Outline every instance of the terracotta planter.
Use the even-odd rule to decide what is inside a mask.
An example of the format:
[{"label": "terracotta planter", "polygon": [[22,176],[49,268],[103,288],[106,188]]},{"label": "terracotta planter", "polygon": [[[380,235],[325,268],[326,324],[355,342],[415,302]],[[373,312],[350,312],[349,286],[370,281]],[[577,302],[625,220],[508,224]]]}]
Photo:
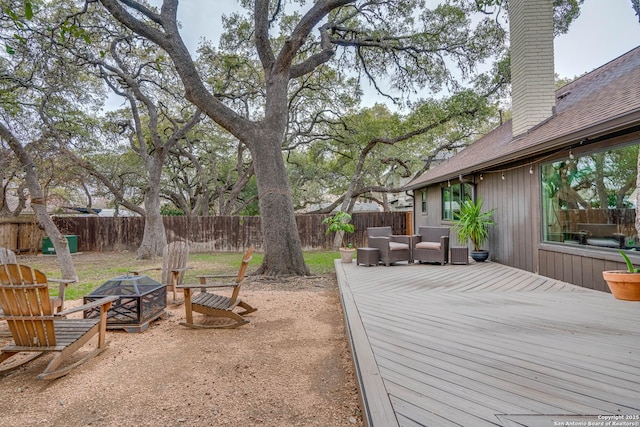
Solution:
[{"label": "terracotta planter", "polygon": [[338,251],[340,251],[341,257],[343,263],[352,263],[355,250],[354,248],[342,248]]},{"label": "terracotta planter", "polygon": [[640,301],[640,273],[630,273],[625,270],[619,270],[615,271],[603,271],[603,277],[615,298],[621,300],[636,301]]}]

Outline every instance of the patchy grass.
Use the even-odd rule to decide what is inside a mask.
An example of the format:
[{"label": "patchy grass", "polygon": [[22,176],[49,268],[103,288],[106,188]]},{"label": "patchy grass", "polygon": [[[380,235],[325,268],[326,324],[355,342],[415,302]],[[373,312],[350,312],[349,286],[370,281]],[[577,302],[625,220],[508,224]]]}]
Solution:
[{"label": "patchy grass", "polygon": [[[67,287],[66,298],[70,300],[78,299],[90,293],[107,280],[134,271],[156,268],[156,270],[148,270],[143,273],[159,281],[161,277],[160,269],[162,262],[160,256],[154,260],[137,260],[134,252],[121,252],[89,253],[77,253],[72,255],[80,281]],[[217,252],[215,253],[194,253],[189,255],[188,269],[185,275],[185,282],[197,282],[197,276],[204,274],[236,274],[241,263],[242,253],[238,252]],[[339,253],[335,251],[308,251],[303,254],[312,275],[324,275],[334,272],[334,259],[339,258]],[[18,262],[32,267],[42,271],[50,278],[60,278],[60,272],[55,256],[31,255],[18,255]],[[263,254],[254,252],[249,271],[258,267],[263,262]],[[51,286],[51,295],[57,295],[57,286]]]},{"label": "patchy grass", "polygon": [[340,259],[340,253],[336,251],[309,251],[304,253],[304,258],[310,270],[311,274],[315,274],[319,275],[331,273],[335,272],[334,263],[334,259]]}]

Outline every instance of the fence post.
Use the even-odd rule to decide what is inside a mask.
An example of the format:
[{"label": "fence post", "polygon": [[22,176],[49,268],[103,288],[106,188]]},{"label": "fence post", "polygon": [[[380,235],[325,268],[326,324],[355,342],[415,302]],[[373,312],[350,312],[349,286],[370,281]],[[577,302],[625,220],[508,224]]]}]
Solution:
[{"label": "fence post", "polygon": [[413,216],[413,212],[409,211],[405,211],[406,231],[405,235],[413,235],[414,233]]}]

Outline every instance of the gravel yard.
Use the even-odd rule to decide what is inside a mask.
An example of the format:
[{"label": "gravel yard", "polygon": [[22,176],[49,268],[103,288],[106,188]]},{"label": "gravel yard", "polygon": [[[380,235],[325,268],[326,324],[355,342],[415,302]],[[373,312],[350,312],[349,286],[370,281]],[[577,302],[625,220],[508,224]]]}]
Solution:
[{"label": "gravel yard", "polygon": [[[143,333],[128,333],[118,330],[108,330],[109,348],[103,353],[59,379],[48,382],[37,381],[35,377],[44,369],[51,356],[46,355],[10,373],[0,376],[0,426],[206,426],[213,425],[316,426],[362,426],[357,389],[335,277],[328,275],[275,281],[248,278],[241,296],[259,310],[247,316],[252,322],[235,329],[195,330],[178,325],[184,318],[184,307],[169,305],[166,318],[155,320]],[[0,338],[0,346],[8,344],[11,338]],[[70,300],[66,306],[82,303]],[[7,330],[5,323],[0,325],[0,330]]]}]

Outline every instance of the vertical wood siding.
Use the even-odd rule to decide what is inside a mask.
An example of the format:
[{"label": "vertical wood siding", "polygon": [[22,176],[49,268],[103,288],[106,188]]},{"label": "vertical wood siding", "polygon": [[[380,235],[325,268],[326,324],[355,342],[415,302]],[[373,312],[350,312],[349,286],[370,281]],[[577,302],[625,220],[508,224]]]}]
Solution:
[{"label": "vertical wood siding", "polygon": [[[502,170],[483,172],[483,179],[479,180],[479,174],[475,175],[476,189],[476,194],[483,199],[483,210],[496,209],[494,215],[495,226],[491,227],[489,231],[489,237],[485,248],[489,250],[491,260],[528,271],[535,272],[536,265],[534,249],[539,243],[538,235],[534,231],[534,225],[539,216],[538,210],[536,175],[530,175],[528,164],[517,168],[503,171],[506,179],[502,180]],[[416,228],[422,225],[453,225],[450,221],[441,220],[441,188],[439,184],[428,187],[427,194],[428,213],[425,215],[420,212],[420,206],[416,206],[415,218]],[[452,245],[465,245],[464,241],[459,243],[456,235],[452,232],[451,237]]]},{"label": "vertical wood siding", "polygon": [[[581,249],[574,249],[559,245],[556,250],[552,244],[541,245],[540,233],[541,199],[538,164],[527,164],[503,170],[483,171],[483,180],[479,180],[479,173],[475,176],[477,196],[482,197],[484,210],[496,209],[494,216],[495,226],[490,229],[486,247],[490,252],[490,260],[591,289],[610,292],[602,276],[602,271],[611,270],[623,270],[627,268],[616,251],[592,251]],[[429,186],[427,193],[429,212],[424,216],[420,211],[420,206],[416,205],[415,216],[416,230],[419,225],[451,225],[451,222],[441,220],[441,197],[440,184]],[[455,236],[452,232],[452,244],[458,244]],[[502,181],[502,171],[506,177]],[[529,172],[531,166],[534,173]]]},{"label": "vertical wood siding", "polygon": [[[602,276],[602,271],[613,270],[626,270],[626,265],[622,262],[607,259],[603,259],[604,254],[599,257],[597,253],[590,255],[588,253],[572,254],[560,253],[552,250],[540,249],[540,274],[587,288],[606,292],[610,292]],[[617,256],[612,254],[607,257]]]}]

